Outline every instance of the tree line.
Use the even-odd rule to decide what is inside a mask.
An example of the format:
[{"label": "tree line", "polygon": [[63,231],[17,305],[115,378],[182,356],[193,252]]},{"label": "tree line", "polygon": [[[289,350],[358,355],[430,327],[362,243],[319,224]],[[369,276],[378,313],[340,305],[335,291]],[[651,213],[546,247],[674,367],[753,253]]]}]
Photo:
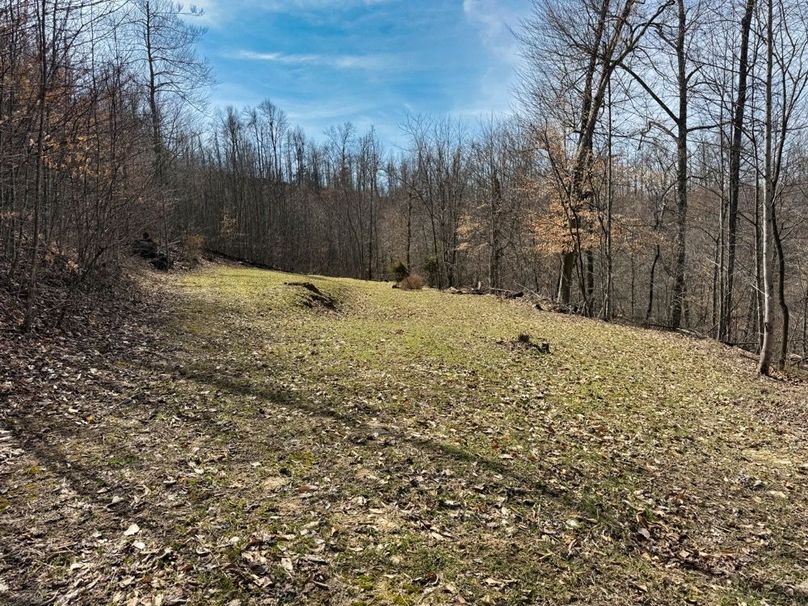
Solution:
[{"label": "tree line", "polygon": [[202,32],[188,23],[180,6],[166,1],[104,2],[97,0],[4,0],[0,6],[0,249],[5,279],[26,299],[23,329],[30,330],[41,315],[39,291],[42,272],[59,268],[67,281],[60,301],[47,311],[59,321],[68,312],[77,293],[102,271],[114,271],[134,233],[151,226],[162,229],[166,239],[172,230],[169,203],[173,195],[168,165],[178,133],[186,131],[189,112],[198,101],[196,90],[209,79],[206,65],[196,57],[195,43]]},{"label": "tree line", "polygon": [[513,115],[463,123],[449,117],[404,116],[401,143],[386,146],[372,128],[363,132],[346,123],[310,138],[270,101],[249,108],[225,108],[200,122],[209,71],[195,49],[201,30],[193,26],[193,12],[169,1],[4,0],[0,15],[0,237],[5,271],[27,302],[26,328],[36,319],[39,272],[58,263],[69,266],[70,279],[61,311],[100,268],[113,269],[141,230],[157,234],[165,252],[178,240],[194,238],[211,251],[292,271],[388,280],[396,266],[421,274],[436,288],[478,284],[489,289],[528,289],[584,315],[692,330],[761,353],[761,373],[808,349],[808,277],[802,267],[808,153],[805,148],[808,24],[800,0],[534,0],[531,14],[515,30],[523,52],[523,67]]},{"label": "tree line", "polygon": [[[636,0],[567,0],[537,3],[520,36],[529,62],[522,96],[552,172],[552,191],[559,199],[570,238],[563,250],[559,297],[566,300],[577,257],[578,276],[585,272],[581,259],[592,254],[582,236],[595,230],[605,207],[607,225],[631,198],[653,216],[643,257],[651,259],[647,309],[652,312],[656,278],[660,262],[665,274],[666,324],[673,328],[692,327],[728,343],[739,343],[760,352],[759,372],[767,375],[773,363],[782,369],[790,350],[792,307],[799,309],[803,354],[806,334],[805,291],[801,262],[805,190],[805,144],[808,29],[803,3],[796,0],[747,0],[727,3],[708,0],[668,0],[650,3]],[[641,171],[640,184],[650,194],[646,200],[616,192],[627,171]],[[609,261],[615,254],[613,228],[603,253]]]}]

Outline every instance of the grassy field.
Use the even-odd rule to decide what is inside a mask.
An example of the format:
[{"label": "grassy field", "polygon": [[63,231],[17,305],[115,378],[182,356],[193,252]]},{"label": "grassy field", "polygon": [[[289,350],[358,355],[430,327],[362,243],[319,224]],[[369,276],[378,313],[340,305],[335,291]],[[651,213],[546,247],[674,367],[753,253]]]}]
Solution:
[{"label": "grassy field", "polygon": [[[167,281],[177,306],[158,336],[161,353],[137,358],[107,355],[96,371],[109,385],[74,405],[76,423],[45,426],[59,434],[12,460],[15,481],[0,492],[0,538],[17,522],[40,528],[42,515],[58,515],[45,535],[29,537],[42,553],[42,563],[6,583],[6,592],[45,588],[43,595],[70,596],[74,603],[169,604],[688,604],[785,604],[808,603],[808,443],[805,439],[805,387],[754,377],[754,364],[729,348],[684,337],[533,310],[529,304],[431,291],[401,292],[385,284],[288,274],[218,265]],[[541,354],[516,342],[520,333],[550,342],[551,354]],[[299,281],[309,281],[336,302],[333,310],[313,299]],[[12,437],[43,432],[33,416],[13,426]],[[52,538],[82,535],[60,551]]]}]

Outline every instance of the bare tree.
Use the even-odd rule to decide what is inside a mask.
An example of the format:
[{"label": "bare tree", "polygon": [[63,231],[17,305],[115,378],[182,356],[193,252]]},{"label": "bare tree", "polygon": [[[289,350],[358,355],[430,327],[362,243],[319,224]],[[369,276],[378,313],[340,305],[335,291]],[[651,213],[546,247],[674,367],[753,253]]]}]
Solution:
[{"label": "bare tree", "polygon": [[[579,261],[579,275],[583,277],[579,243],[582,224],[578,213],[592,195],[588,182],[592,172],[594,135],[613,73],[636,48],[649,29],[670,6],[670,2],[660,3],[646,12],[644,6],[634,0],[569,0],[560,3],[536,0],[533,17],[525,21],[520,38],[529,67],[522,92],[523,103],[541,116],[534,123],[538,138],[548,155],[566,214],[572,243],[562,254],[557,296],[559,303],[568,304],[570,300],[570,288],[577,257]],[[565,145],[552,144],[549,128],[559,128],[573,131],[575,140],[568,158]],[[555,115],[555,126],[550,126],[549,117]],[[554,108],[561,108],[564,113],[560,115]]]}]

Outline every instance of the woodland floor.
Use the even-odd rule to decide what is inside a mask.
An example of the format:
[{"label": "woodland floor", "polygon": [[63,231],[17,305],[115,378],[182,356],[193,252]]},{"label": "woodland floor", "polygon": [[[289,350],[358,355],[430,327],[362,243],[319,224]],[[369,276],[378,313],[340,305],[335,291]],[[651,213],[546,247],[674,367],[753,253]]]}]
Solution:
[{"label": "woodland floor", "polygon": [[[431,291],[401,292],[387,284],[294,275],[214,264],[199,271],[151,280],[151,309],[99,318],[80,335],[27,338],[6,330],[0,339],[0,535],[0,604],[337,604],[714,604],[808,604],[808,384],[755,378],[753,361],[711,342],[538,311],[523,303]],[[550,355],[513,344],[520,332],[551,342]],[[337,303],[332,311],[303,287],[285,282],[311,281]]]}]

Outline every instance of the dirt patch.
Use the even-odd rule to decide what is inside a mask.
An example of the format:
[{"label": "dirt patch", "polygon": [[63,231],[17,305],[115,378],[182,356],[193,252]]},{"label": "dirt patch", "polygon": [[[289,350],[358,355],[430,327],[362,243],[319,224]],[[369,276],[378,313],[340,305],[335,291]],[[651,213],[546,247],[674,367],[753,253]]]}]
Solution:
[{"label": "dirt patch", "polygon": [[285,285],[289,286],[302,288],[305,292],[301,303],[308,308],[324,308],[329,310],[336,311],[337,307],[337,300],[332,296],[322,291],[316,286],[309,282],[286,282]]}]

